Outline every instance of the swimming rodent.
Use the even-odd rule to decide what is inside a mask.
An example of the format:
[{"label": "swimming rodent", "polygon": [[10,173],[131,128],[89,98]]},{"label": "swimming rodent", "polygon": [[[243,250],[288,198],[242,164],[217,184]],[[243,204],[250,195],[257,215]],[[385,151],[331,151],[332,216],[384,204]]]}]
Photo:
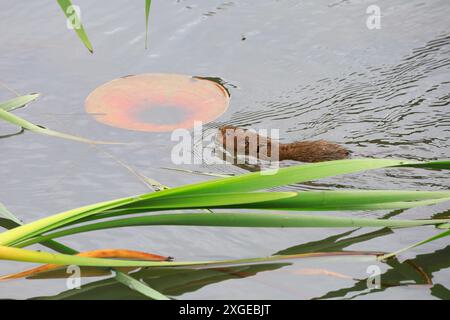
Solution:
[{"label": "swimming rodent", "polygon": [[[273,141],[270,138],[258,135],[255,131],[228,125],[219,128],[219,139],[222,143],[223,148],[227,151],[233,154],[234,158],[238,155],[249,155],[260,159],[273,160],[272,151],[276,152],[278,147],[279,157],[278,161],[287,160],[293,160],[303,162],[316,162],[336,160],[348,158],[350,154],[348,150],[338,144],[324,140],[310,141],[301,141],[289,143],[281,143]],[[227,149],[227,139],[234,139],[233,150]],[[256,143],[256,148],[250,148],[250,142]],[[240,148],[237,147],[240,142]]]}]

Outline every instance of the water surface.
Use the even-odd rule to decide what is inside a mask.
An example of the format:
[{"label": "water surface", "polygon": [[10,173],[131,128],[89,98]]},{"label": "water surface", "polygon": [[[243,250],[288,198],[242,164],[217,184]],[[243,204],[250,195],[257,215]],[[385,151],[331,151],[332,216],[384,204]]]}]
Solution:
[{"label": "water surface", "polygon": [[[14,113],[53,129],[94,139],[133,142],[130,146],[93,146],[27,133],[0,139],[0,174],[3,178],[0,187],[0,201],[26,222],[83,205],[109,199],[148,192],[148,187],[123,167],[121,162],[171,187],[205,180],[209,177],[164,170],[170,163],[170,134],[126,131],[100,124],[84,112],[84,99],[96,86],[125,75],[158,72],[222,78],[232,97],[230,109],[210,127],[223,124],[280,129],[280,137],[286,142],[304,139],[328,139],[345,145],[358,157],[399,158],[422,160],[450,158],[450,106],[450,4],[446,1],[393,0],[377,1],[382,13],[380,30],[369,30],[366,26],[366,9],[374,1],[298,0],[219,1],[213,0],[156,1],[152,5],[148,50],[144,49],[144,5],[140,2],[107,1],[77,1],[82,9],[82,19],[96,52],[91,56],[65,24],[60,8],[54,1],[23,1],[3,0],[0,4],[0,71],[0,97],[1,101],[14,97],[13,90],[21,94],[41,91],[42,97],[36,102]],[[296,261],[290,265],[271,264],[244,267],[240,270],[207,270],[181,271],[182,277],[166,271],[141,271],[137,276],[175,298],[229,298],[308,299],[314,298],[409,299],[450,299],[450,264],[448,239],[444,238],[401,254],[400,260],[384,264],[361,258],[325,258]],[[114,247],[139,250],[174,256],[177,260],[239,258],[271,255],[277,252],[298,253],[319,250],[369,250],[390,252],[437,233],[432,227],[401,230],[299,229],[200,228],[194,227],[149,227],[103,231],[65,238],[64,242],[80,251]],[[448,188],[448,173],[415,169],[380,170],[287,187],[283,189],[373,189],[444,190]],[[66,292],[65,282],[60,280],[21,280],[0,284],[0,298],[66,297],[99,298],[143,298],[136,293],[110,279],[85,279],[83,292]],[[387,211],[331,213],[350,216],[414,218],[425,218],[449,215],[449,203],[391,213]],[[383,272],[381,290],[367,290],[367,266],[377,264]],[[240,168],[189,166],[193,169],[230,173],[245,172]],[[24,268],[22,263],[0,262],[1,274]],[[0,135],[8,135],[19,131],[13,126],[0,122]]]}]

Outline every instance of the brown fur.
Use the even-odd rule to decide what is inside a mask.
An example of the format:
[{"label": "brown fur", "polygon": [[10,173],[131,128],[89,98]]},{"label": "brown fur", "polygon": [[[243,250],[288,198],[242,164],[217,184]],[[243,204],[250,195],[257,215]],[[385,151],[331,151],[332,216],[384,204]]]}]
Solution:
[{"label": "brown fur", "polygon": [[[272,141],[270,138],[261,136],[251,131],[233,126],[224,126],[219,128],[221,141],[224,149],[226,149],[227,139],[234,139],[234,150],[226,150],[232,152],[234,157],[238,154],[244,155],[238,152],[238,143],[245,143],[245,155],[250,155],[258,158],[262,158],[267,148],[267,156],[272,157],[272,148],[279,148],[279,160],[292,160],[304,162],[317,162],[344,159],[349,157],[349,151],[338,144],[323,140],[313,141],[302,141],[284,144]],[[250,150],[249,146],[252,141],[256,141],[257,145],[256,154]],[[240,151],[243,151],[243,146],[241,146]]]}]

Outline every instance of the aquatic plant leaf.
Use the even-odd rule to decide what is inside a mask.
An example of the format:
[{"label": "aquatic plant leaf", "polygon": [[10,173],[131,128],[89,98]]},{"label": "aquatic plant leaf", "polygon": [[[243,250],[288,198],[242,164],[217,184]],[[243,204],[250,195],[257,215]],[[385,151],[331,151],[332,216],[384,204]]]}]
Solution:
[{"label": "aquatic plant leaf", "polygon": [[268,173],[254,172],[232,177],[222,178],[175,188],[158,193],[158,196],[180,195],[233,192],[247,192],[272,188],[295,183],[299,183],[340,175],[369,170],[393,167],[410,167],[450,169],[450,160],[421,162],[404,160],[388,159],[349,159],[343,160],[329,161],[309,164],[305,164],[281,168],[277,170],[271,170],[271,174]]},{"label": "aquatic plant leaf", "polygon": [[450,290],[440,284],[434,284],[434,285],[431,289],[431,294],[436,297],[442,300],[450,300]]},{"label": "aquatic plant leaf", "polygon": [[123,284],[127,286],[131,289],[139,292],[155,300],[170,300],[170,298],[155,290],[149,286],[147,284],[140,281],[127,274],[120,272],[122,273],[117,273],[115,279]]},{"label": "aquatic plant leaf", "polygon": [[[371,210],[404,209],[430,205],[450,201],[449,192],[443,191],[416,191],[377,190],[373,191],[308,191],[295,193],[286,193],[285,198],[281,198],[283,193],[277,193],[281,199],[271,200],[267,198],[255,201],[254,197],[255,193],[240,193],[212,194],[177,197],[168,197],[137,201],[106,212],[97,214],[75,222],[77,223],[114,217],[130,214],[179,209],[207,209],[205,210],[230,208],[237,209],[250,209],[296,211],[350,211]],[[228,199],[234,198],[239,204],[234,204]],[[384,194],[393,197],[383,197]]]},{"label": "aquatic plant leaf", "polygon": [[[148,200],[138,201],[119,207],[122,209],[116,209],[77,220],[68,224],[73,224],[137,213],[177,209],[200,209],[204,208],[210,211],[211,208],[259,209],[264,210],[274,209],[281,210],[312,211],[361,210],[371,210],[408,208],[439,203],[450,200],[448,192],[394,191],[326,191],[320,192],[308,191],[299,193],[291,192],[242,193],[213,194],[176,197],[157,198],[152,201]],[[399,200],[393,203],[385,201]],[[356,198],[360,195],[363,201]],[[292,198],[296,201],[288,201]],[[421,199],[429,199],[421,201]]]},{"label": "aquatic plant leaf", "polygon": [[[19,234],[29,238],[31,234],[29,230],[37,229],[41,226],[47,225],[47,228],[40,230],[43,232],[65,225],[73,221],[79,220],[83,218],[106,210],[110,208],[117,207],[123,204],[139,201],[139,197],[128,197],[130,198],[125,198],[79,208],[39,220],[34,223],[23,226],[9,231],[10,235],[8,236],[7,232],[0,234],[0,244],[7,245],[12,245],[16,242],[14,241],[9,242],[9,239],[15,238],[14,233],[17,238]],[[279,193],[255,193],[244,195],[224,195],[216,200],[223,204],[225,200],[232,203],[237,203],[257,201],[264,201],[293,196],[296,193],[290,192],[283,192]],[[165,191],[161,191],[157,193],[151,193],[156,195]]]},{"label": "aquatic plant leaf", "polygon": [[[60,253],[72,255],[79,254],[79,252],[61,243],[51,240],[40,242],[40,244]],[[21,225],[23,223],[10,212],[0,203],[0,217],[3,215],[6,219],[5,220],[10,223],[5,225],[2,220],[2,218],[0,218],[0,224],[9,229],[11,229]],[[129,287],[143,295],[153,299],[163,299],[157,293],[157,291],[142,283],[132,285]],[[93,268],[85,267],[82,271],[84,276],[90,275],[95,276],[106,275],[112,273],[110,268]],[[125,272],[131,271],[129,269],[125,270],[123,269],[113,269],[115,272],[115,279],[120,282],[126,284],[132,281]],[[31,276],[29,277],[39,278],[39,276],[52,276],[47,272],[43,272],[38,275]],[[16,221],[7,218],[12,216]],[[66,269],[64,269],[64,275],[67,276]]]},{"label": "aquatic plant leaf", "polygon": [[138,173],[138,176],[149,186],[154,190],[156,191],[160,191],[164,190],[169,189],[169,187],[165,185],[164,185],[157,181],[153,179]]},{"label": "aquatic plant leaf", "polygon": [[241,208],[313,211],[322,211],[384,209],[407,208],[419,205],[439,203],[450,200],[450,191],[414,191],[380,190],[368,191],[359,190],[355,191],[311,191],[289,192],[271,192],[229,193],[206,194],[183,196],[171,196],[138,201],[124,205],[116,209],[135,209],[133,213],[140,212],[174,209],[211,208]]},{"label": "aquatic plant leaf", "polygon": [[123,198],[94,204],[74,209],[54,215],[32,222],[2,233],[0,235],[0,245],[11,245],[20,240],[31,237],[40,233],[42,233],[76,220],[81,219],[85,217],[114,207],[132,200],[132,198]]},{"label": "aquatic plant leaf", "polygon": [[170,170],[179,172],[196,174],[201,175],[217,177],[227,177],[234,176],[234,174],[221,174],[217,173],[209,172],[198,171],[185,169],[179,168],[166,167],[162,167],[162,169]]},{"label": "aquatic plant leaf", "polygon": [[440,169],[445,169],[449,170],[450,168],[450,160],[437,160],[435,161],[424,162],[413,164],[405,164],[397,166],[399,167],[407,167],[418,168],[433,169],[442,170]]},{"label": "aquatic plant leaf", "polygon": [[414,244],[406,247],[394,252],[387,254],[384,255],[379,258],[381,260],[385,260],[393,257],[396,256],[401,253],[418,246],[425,244],[444,237],[449,236],[450,236],[450,229],[443,232],[433,236],[429,238]]},{"label": "aquatic plant leaf", "polygon": [[145,46],[146,50],[148,46],[148,36],[149,20],[149,16],[151,4],[151,0],[145,0],[145,25],[146,29],[145,34]]},{"label": "aquatic plant leaf", "polygon": [[279,251],[274,254],[277,255],[283,255],[304,253],[313,252],[341,251],[348,247],[352,245],[357,244],[393,233],[392,229],[384,227],[386,228],[378,229],[375,231],[358,235],[349,237],[352,234],[356,231],[361,229],[355,229],[338,234],[327,237],[327,238],[316,241],[312,241],[293,246]]},{"label": "aquatic plant leaf", "polygon": [[[408,208],[448,201],[449,191],[428,192],[406,191],[377,190],[379,191],[345,191],[299,192],[297,197],[293,197],[284,200],[235,206],[230,205],[229,207],[240,208],[250,208],[267,209],[320,211],[331,210],[376,210],[385,209]],[[140,199],[119,208],[115,208],[113,213],[101,214],[97,217],[117,216],[122,214],[152,211],[150,205],[142,209],[130,208],[141,206],[148,199],[150,204],[152,199],[158,201],[157,197],[170,197],[182,195],[194,195],[200,192],[205,199],[205,206],[213,207],[213,203],[207,203],[207,198],[203,193],[208,194],[213,189],[216,193],[225,192],[232,193],[238,191],[253,191],[265,188],[278,186],[289,183],[309,181],[301,175],[309,176],[314,171],[316,178],[330,176],[364,170],[358,167],[367,159],[354,159],[325,162],[325,164],[336,167],[333,172],[327,173],[321,172],[322,165],[317,164],[296,166],[281,169],[268,180],[266,179],[266,185],[262,185],[257,178],[265,179],[258,173],[251,173],[240,176],[220,179],[170,189],[160,193],[156,196],[152,194],[142,195]],[[376,165],[380,167],[399,166],[408,166],[398,159],[393,163],[388,160],[388,165],[384,160],[368,159],[370,166]],[[438,161],[442,169],[450,168],[450,161]],[[420,165],[433,167],[438,162],[433,161]],[[174,201],[171,207],[165,209],[187,208],[176,206]],[[350,165],[350,167],[342,166],[342,162]],[[352,164],[358,164],[352,169]],[[411,164],[418,165],[413,162]]]},{"label": "aquatic plant leaf", "polygon": [[59,132],[42,127],[34,124],[24,119],[9,112],[10,111],[21,107],[37,98],[40,94],[29,94],[31,95],[22,96],[9,100],[0,104],[0,119],[23,128],[32,132],[56,137],[85,143],[94,144],[120,144],[118,143],[112,142],[96,141],[80,137]]},{"label": "aquatic plant leaf", "polygon": [[[78,208],[47,217],[28,224],[0,234],[0,245],[12,245],[42,233],[97,214],[139,201],[177,195],[189,195],[228,192],[245,192],[259,190],[297,182],[302,182],[336,175],[356,172],[371,169],[413,165],[421,164],[421,167],[433,166],[434,161],[426,162],[419,162],[385,159],[350,159],[295,166],[280,169],[273,175],[262,175],[258,173],[251,173],[240,176],[219,179],[170,189],[152,193],[93,204],[88,206]],[[446,169],[450,168],[450,161],[439,161],[441,167]]]},{"label": "aquatic plant leaf", "polygon": [[245,263],[256,263],[268,261],[279,261],[296,258],[305,257],[314,257],[336,255],[336,256],[353,255],[364,255],[375,256],[380,253],[366,252],[354,252],[316,253],[312,253],[300,255],[284,256],[274,256],[262,258],[237,259],[233,260],[207,261],[168,262],[164,261],[159,262],[153,261],[131,260],[100,258],[95,258],[38,251],[2,246],[0,246],[0,259],[27,262],[56,264],[61,265],[71,265],[99,267],[178,267],[182,266],[191,267],[196,267],[218,265],[225,265]]},{"label": "aquatic plant leaf", "polygon": [[[169,261],[171,257],[167,257],[143,252],[130,250],[120,249],[102,249],[100,250],[88,251],[75,254],[77,256],[84,257],[107,258],[123,258],[140,260],[149,261]],[[5,280],[16,279],[20,278],[33,277],[41,273],[45,273],[59,268],[61,265],[53,264],[47,264],[41,266],[29,269],[21,272],[3,276],[0,277],[0,281]]]},{"label": "aquatic plant leaf", "polygon": [[3,218],[11,221],[19,225],[23,223],[14,215],[1,203],[0,204],[0,218]]},{"label": "aquatic plant leaf", "polygon": [[[288,266],[292,265],[297,261],[304,259],[324,259],[327,255],[318,253],[320,255],[307,255],[289,256],[292,258],[256,263],[245,263],[221,266],[200,267],[182,267],[172,268],[168,267],[162,268],[155,267],[142,269],[130,275],[136,278],[141,279],[153,288],[166,295],[173,296],[178,296],[190,292],[194,292],[206,286],[234,279],[239,279],[250,278],[261,272],[276,270]],[[60,300],[65,299],[82,299],[84,300],[97,298],[118,300],[129,299],[139,299],[139,296],[133,296],[133,293],[120,287],[111,279],[103,279],[98,281],[89,283],[82,285],[80,289],[65,291],[55,296],[47,297],[39,297],[38,299]],[[359,254],[354,252],[337,256],[333,251],[329,256],[333,259],[337,259],[341,256],[345,259],[353,258],[358,259],[372,259],[372,253],[368,252]]]},{"label": "aquatic plant leaf", "polygon": [[[4,205],[0,203],[0,226],[1,226],[7,229],[12,229],[24,224],[23,222],[9,211]],[[48,240],[50,241],[46,241],[39,243],[42,245],[57,252],[67,254],[76,254],[79,252],[71,248],[70,248],[63,244],[52,240]]]},{"label": "aquatic plant leaf", "polygon": [[172,197],[174,196],[138,201],[92,216],[77,222],[82,222],[107,218],[130,214],[177,209],[204,209],[223,208],[248,209],[302,211],[344,211],[396,209],[402,209],[435,204],[450,200],[450,191],[409,191],[387,190],[365,191],[360,190],[356,191],[308,191],[285,193],[267,193],[280,197],[276,199],[262,198],[262,193],[234,193],[212,194]]},{"label": "aquatic plant leaf", "polygon": [[75,23],[72,23],[74,31],[75,31],[77,35],[83,43],[90,53],[93,53],[93,48],[81,22],[80,18],[77,13],[73,8],[73,3],[69,0],[57,0],[57,1],[61,8],[66,18]]},{"label": "aquatic plant leaf", "polygon": [[[112,268],[104,267],[79,267],[82,277],[92,277],[109,276],[112,272],[116,274],[113,278],[107,279],[113,282],[120,283],[146,297],[156,300],[167,300],[168,298],[153,289],[147,284],[137,280],[128,275],[128,273],[139,268],[133,267]],[[56,268],[46,272],[41,272],[37,274],[27,277],[27,279],[56,279],[67,278],[70,274],[67,273],[67,268],[64,266],[59,266]]]},{"label": "aquatic plant leaf", "polygon": [[[55,253],[41,252],[0,246],[0,259],[44,263],[49,263],[51,264],[38,267],[38,271],[45,271],[44,269],[54,268],[58,265],[73,265],[103,267],[136,267],[149,265],[148,260],[152,261],[164,259],[166,262],[168,257],[164,257],[135,251],[123,250],[102,250],[95,252],[81,253],[77,255],[70,255]],[[153,299],[168,299],[150,287],[143,283],[137,283],[124,273],[116,269],[115,279],[118,281],[127,285],[132,289],[137,291],[144,295]],[[0,280],[4,280],[16,278],[24,276],[32,276],[32,272],[36,271],[36,269],[17,274],[0,277]],[[104,257],[115,256],[130,258],[146,259],[146,261],[140,260],[118,260],[103,258],[92,258],[89,256],[97,256],[99,255]],[[81,265],[76,263],[81,261]],[[146,265],[141,263],[147,262]]]},{"label": "aquatic plant leaf", "polygon": [[21,108],[30,103],[39,97],[41,95],[38,93],[30,93],[32,94],[17,97],[0,103],[0,109],[9,112],[19,108]]},{"label": "aquatic plant leaf", "polygon": [[289,214],[243,213],[221,213],[216,212],[213,214],[191,213],[150,215],[111,220],[95,223],[82,225],[77,227],[69,228],[33,238],[27,241],[17,244],[18,247],[24,247],[39,242],[74,234],[105,229],[135,226],[165,225],[188,226],[234,227],[242,227],[283,228],[308,228],[319,227],[323,228],[336,227],[379,227],[400,228],[430,225],[437,225],[448,223],[450,219],[433,219],[413,220],[358,218],[315,215]]},{"label": "aquatic plant leaf", "polygon": [[164,209],[179,209],[210,208],[221,208],[235,205],[239,207],[252,203],[264,203],[276,200],[293,197],[298,194],[295,192],[255,192],[251,193],[236,193],[214,194],[199,195],[175,197],[167,197],[151,199],[133,202],[119,207],[124,209],[136,211],[137,212],[149,209],[153,211]]},{"label": "aquatic plant leaf", "polygon": [[116,142],[96,141],[80,137],[59,132],[38,126],[26,120],[4,110],[0,110],[0,119],[5,121],[19,126],[27,130],[31,131],[35,133],[42,134],[55,137],[91,144],[121,144]]}]

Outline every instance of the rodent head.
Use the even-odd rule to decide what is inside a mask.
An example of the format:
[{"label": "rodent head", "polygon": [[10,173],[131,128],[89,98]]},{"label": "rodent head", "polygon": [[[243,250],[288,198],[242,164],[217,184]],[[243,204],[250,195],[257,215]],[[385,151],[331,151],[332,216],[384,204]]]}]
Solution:
[{"label": "rodent head", "polygon": [[219,128],[218,140],[224,149],[230,153],[235,157],[238,155],[246,155],[259,158],[262,150],[268,156],[267,150],[270,153],[272,142],[270,138],[258,135],[255,130],[240,128],[235,126],[227,125]]}]

